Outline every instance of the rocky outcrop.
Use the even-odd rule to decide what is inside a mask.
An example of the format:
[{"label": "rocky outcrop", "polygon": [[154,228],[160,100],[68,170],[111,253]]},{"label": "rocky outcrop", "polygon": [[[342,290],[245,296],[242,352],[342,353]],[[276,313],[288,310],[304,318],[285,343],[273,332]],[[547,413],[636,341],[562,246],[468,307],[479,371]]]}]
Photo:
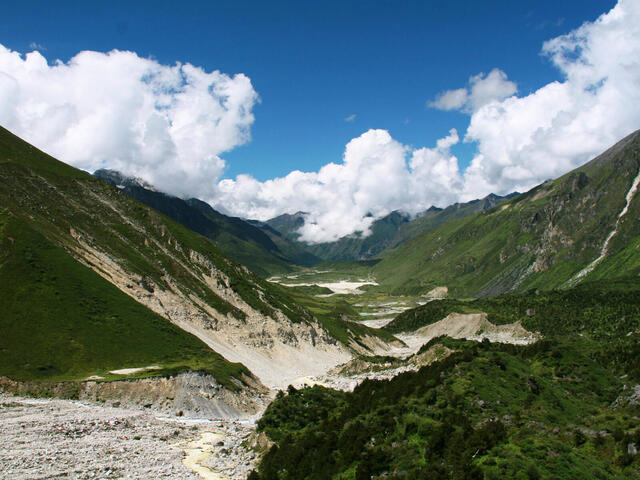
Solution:
[{"label": "rocky outcrop", "polygon": [[236,390],[231,390],[221,385],[211,376],[193,372],[186,372],[173,377],[157,377],[105,382],[90,381],[53,383],[35,382],[15,382],[3,376],[0,380],[0,392],[22,395],[68,398],[102,403],[113,406],[150,408],[157,412],[173,415],[192,417],[232,419],[251,416],[262,411],[269,402],[268,391],[264,386],[245,376],[246,385]]}]

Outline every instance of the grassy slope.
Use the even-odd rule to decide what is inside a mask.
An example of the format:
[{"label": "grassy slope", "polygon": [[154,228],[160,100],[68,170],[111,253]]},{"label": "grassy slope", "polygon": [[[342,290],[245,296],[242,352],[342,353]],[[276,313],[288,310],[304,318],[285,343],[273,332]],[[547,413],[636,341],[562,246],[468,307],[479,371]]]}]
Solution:
[{"label": "grassy slope", "polygon": [[[365,381],[352,393],[336,392],[319,387],[295,391],[274,401],[258,424],[277,444],[265,456],[254,479],[350,479],[371,478],[387,473],[387,478],[508,478],[607,479],[640,478],[640,462],[627,454],[627,444],[640,441],[639,406],[615,401],[629,392],[622,384],[634,385],[640,381],[640,286],[638,281],[588,283],[569,291],[494,298],[490,311],[493,321],[510,321],[524,317],[546,334],[546,338],[527,347],[461,341],[444,338],[433,339],[424,349],[439,343],[457,351],[451,356],[418,372],[403,374],[389,381]],[[534,307],[537,313],[527,318],[525,309]],[[415,311],[427,311],[430,304]]]},{"label": "grassy slope", "polygon": [[[197,252],[226,277],[226,283],[247,303],[262,314],[273,316],[277,308],[293,321],[304,322],[313,320],[312,314],[295,302],[285,288],[268,282],[227,257],[208,239],[191,231],[152,209],[132,199],[113,186],[58,161],[27,144],[4,129],[0,129],[0,204],[3,208],[3,215],[32,233],[40,235],[53,246],[68,250],[79,245],[71,233],[78,235],[87,243],[106,253],[132,274],[132,280],[144,287],[154,284],[168,289],[167,273],[184,296],[195,295],[223,314],[230,314],[241,320],[245,319],[245,314],[212,291],[204,279],[211,273],[209,267],[193,261],[191,252]],[[352,332],[338,316],[329,315],[321,315],[320,322],[342,339]],[[43,304],[52,300],[43,295],[53,292],[63,275],[56,275],[54,279],[46,276],[43,280],[48,289],[41,291]],[[83,310],[77,310],[73,321],[83,321]],[[180,363],[189,355],[177,357],[173,363]],[[121,292],[122,302],[129,302],[130,298]],[[191,367],[200,367],[193,356]],[[4,301],[14,301],[2,292]],[[70,256],[65,262],[75,262]],[[15,322],[17,317],[6,320]],[[224,375],[224,368],[217,375]]]},{"label": "grassy slope", "polygon": [[[605,238],[613,228],[618,214],[625,204],[625,196],[640,167],[640,134],[634,134],[588,164],[556,180],[541,185],[493,209],[447,223],[390,251],[374,269],[375,274],[388,290],[400,293],[420,293],[440,285],[448,285],[452,294],[458,296],[496,295],[514,289],[523,291],[531,287],[549,289],[561,286],[598,255]],[[610,253],[588,278],[593,279],[640,273],[640,255],[636,252],[640,241],[640,197],[637,195],[611,244]]]},{"label": "grassy slope", "polygon": [[[511,195],[504,197],[491,194],[482,199],[473,200],[465,203],[456,203],[443,209],[429,209],[416,218],[409,222],[401,225],[396,234],[390,243],[387,250],[391,250],[401,244],[439,227],[453,220],[466,217],[474,214],[480,211],[488,210],[498,205],[515,195]],[[384,251],[381,256],[385,255]]]},{"label": "grassy slope", "polygon": [[107,374],[109,370],[128,367],[162,366],[161,370],[148,372],[142,375],[165,375],[187,370],[198,370],[210,373],[222,384],[234,388],[231,378],[250,373],[241,365],[228,362],[195,337],[185,332],[124,294],[91,270],[77,262],[61,248],[54,245],[23,222],[5,213],[0,215],[0,320],[0,374],[16,380],[80,380],[91,375],[98,375],[110,378],[124,378]]},{"label": "grassy slope", "polygon": [[257,310],[268,315],[278,307],[294,321],[303,321],[310,316],[284,298],[281,290],[226,257],[212,242],[129,197],[110,185],[54,159],[22,141],[2,128],[0,135],[0,199],[12,213],[49,239],[60,245],[75,245],[71,230],[116,259],[130,271],[167,288],[165,273],[169,273],[186,295],[195,294],[222,313],[229,313],[241,319],[245,315],[216,294],[207,286],[203,276],[210,273],[207,267],[194,263],[190,256],[191,252],[197,252],[210,261],[212,265],[229,278],[229,283],[246,302]]},{"label": "grassy slope", "polygon": [[[185,200],[136,186],[126,186],[122,191],[133,198],[159,211],[193,231],[211,239],[225,254],[263,276],[292,271],[292,262],[285,258],[274,243],[264,232],[252,225],[238,218],[225,216],[216,211],[207,204],[195,199]],[[96,176],[103,179],[103,176],[98,172]]]}]

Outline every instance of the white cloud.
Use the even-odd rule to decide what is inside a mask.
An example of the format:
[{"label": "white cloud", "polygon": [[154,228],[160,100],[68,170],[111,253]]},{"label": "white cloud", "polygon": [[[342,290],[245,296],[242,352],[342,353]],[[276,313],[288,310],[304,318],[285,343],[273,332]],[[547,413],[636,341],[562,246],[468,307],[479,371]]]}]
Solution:
[{"label": "white cloud", "polygon": [[357,114],[352,114],[344,118],[344,121],[347,122],[354,122],[357,116]]},{"label": "white cloud", "polygon": [[428,106],[443,110],[460,110],[469,113],[475,112],[483,106],[493,102],[500,101],[516,93],[517,87],[515,83],[508,80],[506,74],[502,71],[498,69],[494,69],[488,74],[480,73],[469,78],[469,87],[445,91],[437,95],[434,101],[428,102]]},{"label": "white cloud", "polygon": [[610,12],[570,33],[546,42],[542,52],[558,67],[563,80],[550,83],[525,96],[516,97],[517,86],[499,69],[470,77],[469,86],[440,94],[432,104],[440,109],[460,109],[470,115],[470,123],[464,138],[477,143],[477,153],[464,173],[460,172],[457,158],[450,153],[450,148],[460,140],[454,129],[433,148],[410,148],[399,143],[383,130],[370,130],[347,144],[342,164],[329,164],[316,173],[293,172],[285,177],[261,183],[247,176],[221,182],[221,195],[216,199],[236,214],[265,219],[285,212],[310,211],[307,223],[301,232],[306,241],[329,241],[358,230],[366,231],[373,220],[395,209],[415,213],[435,204],[441,206],[457,201],[466,201],[492,193],[505,194],[516,190],[525,191],[547,179],[559,176],[587,161],[630,132],[640,127],[640,89],[640,2],[622,0]]},{"label": "white cloud", "polygon": [[450,154],[449,148],[460,140],[454,128],[448,136],[440,140],[434,149],[423,148],[414,151],[394,140],[386,130],[369,130],[347,144],[341,164],[329,163],[316,172],[294,171],[284,177],[262,182],[246,175],[220,182],[218,195],[210,200],[224,206],[229,213],[265,220],[282,213],[309,212],[301,232],[301,239],[311,242],[332,241],[356,231],[367,232],[372,222],[394,210],[401,210],[414,214],[424,210],[434,204],[445,205],[453,201],[459,196],[462,183],[456,158]]},{"label": "white cloud", "polygon": [[437,95],[435,100],[428,102],[427,106],[447,111],[452,110],[458,110],[463,108],[467,104],[469,93],[466,88],[459,88],[461,89],[448,90]]},{"label": "white cloud", "polygon": [[216,71],[208,72],[189,64],[163,65],[153,60],[141,58],[132,52],[114,50],[108,53],[85,51],[79,53],[66,63],[57,61],[51,66],[37,50],[23,56],[0,45],[0,124],[52,155],[72,165],[91,171],[104,166],[147,179],[161,189],[178,195],[209,196],[224,167],[224,161],[218,156],[249,140],[253,118],[252,109],[258,98],[249,78],[242,74],[231,76]]},{"label": "white cloud", "polygon": [[560,71],[562,78],[520,97],[515,83],[500,69],[470,77],[466,87],[444,92],[430,104],[437,108],[467,112],[471,120],[463,137],[478,147],[471,164],[463,173],[450,149],[461,140],[453,129],[432,148],[412,148],[393,139],[387,130],[369,130],[347,143],[342,162],[327,164],[316,172],[293,171],[284,177],[261,182],[247,174],[216,182],[225,164],[219,155],[247,141],[257,95],[245,75],[229,76],[188,65],[164,66],[129,52],[81,52],[69,62],[49,66],[37,51],[23,57],[0,46],[0,123],[69,163],[89,169],[106,165],[147,179],[169,193],[199,196],[231,214],[264,220],[283,213],[309,212],[301,237],[310,242],[330,241],[359,230],[366,233],[373,220],[398,209],[414,214],[433,205],[442,206],[487,195],[526,190],[547,179],[554,178],[587,161],[640,125],[640,3],[635,0],[621,0],[612,11],[568,34],[545,42],[542,51]]},{"label": "white cloud", "polygon": [[513,97],[484,105],[473,112],[464,140],[477,142],[478,151],[465,175],[464,199],[474,198],[487,192],[504,193],[515,190],[524,191],[545,180],[559,176],[589,160],[620,139],[640,127],[640,88],[640,3],[633,0],[621,0],[611,11],[567,34],[548,41],[543,45],[543,54],[549,57],[563,75],[563,80],[550,83],[523,97]]}]

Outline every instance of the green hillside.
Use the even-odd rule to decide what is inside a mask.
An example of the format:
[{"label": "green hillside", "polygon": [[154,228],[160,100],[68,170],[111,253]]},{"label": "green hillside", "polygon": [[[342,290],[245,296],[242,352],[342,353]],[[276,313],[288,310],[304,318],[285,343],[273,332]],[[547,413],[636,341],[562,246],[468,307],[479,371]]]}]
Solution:
[{"label": "green hillside", "polygon": [[[489,296],[512,290],[523,291],[532,288],[550,289],[564,285],[598,256],[606,238],[615,227],[618,215],[626,204],[626,195],[640,168],[640,133],[636,132],[584,166],[558,179],[545,183],[494,208],[471,216],[451,221],[388,252],[374,268],[375,275],[388,291],[410,293],[425,292],[436,286],[447,286],[454,296]],[[640,221],[640,199],[636,194],[611,241],[607,255],[589,275],[588,280],[640,274]]]},{"label": "green hillside", "polygon": [[[248,372],[243,366],[227,362],[197,339],[173,325],[183,325],[203,338],[229,325],[241,325],[260,316],[282,324],[280,335],[287,336],[289,322],[324,323],[329,331],[346,343],[361,334],[389,337],[387,333],[365,328],[357,329],[342,319],[339,312],[325,312],[318,318],[294,300],[284,287],[270,283],[223,254],[211,240],[190,230],[127,195],[114,186],[56,160],[23,141],[6,130],[0,128],[0,203],[2,223],[2,241],[10,247],[3,249],[0,264],[3,347],[0,373],[16,379],[77,379],[96,374],[111,378],[106,372],[111,369],[158,365],[163,368],[146,374],[162,375],[186,369],[211,371],[222,383],[229,384],[229,376]],[[157,315],[143,305],[148,305],[163,316]],[[296,294],[304,305],[305,295]]]},{"label": "green hillside", "polygon": [[[275,442],[249,479],[320,479],[327,478],[356,480],[368,478],[473,479],[619,479],[640,478],[640,466],[631,446],[640,443],[640,406],[634,386],[640,381],[640,281],[636,278],[612,282],[586,283],[577,288],[559,292],[497,297],[469,307],[475,309],[484,308],[498,323],[529,318],[527,327],[537,327],[546,337],[527,347],[437,338],[422,347],[421,352],[438,345],[454,350],[449,357],[415,372],[405,373],[387,381],[366,380],[350,394],[317,386],[300,390],[291,389],[271,404],[257,425]],[[445,301],[426,305],[404,315],[406,320],[416,316],[420,325],[442,316],[451,305]]]},{"label": "green hillside", "polygon": [[[306,314],[295,307],[290,307],[280,300],[282,291],[229,259],[208,239],[191,231],[122,193],[119,189],[54,159],[2,129],[0,136],[0,200],[7,211],[71,253],[84,249],[95,248],[124,267],[130,275],[139,277],[138,284],[152,283],[161,288],[174,288],[186,295],[196,295],[220,312],[244,319],[245,313],[218,295],[206,281],[212,265],[227,278],[227,287],[231,287],[248,305],[265,314],[272,314],[277,307],[295,319],[303,320]],[[196,261],[196,253],[206,261]]]},{"label": "green hillside", "polygon": [[80,380],[96,374],[106,378],[122,378],[107,373],[111,370],[127,367],[160,366],[159,370],[149,371],[141,375],[166,375],[188,370],[208,372],[224,385],[235,388],[231,378],[250,373],[241,365],[228,362],[197,339],[135,301],[95,273],[72,258],[64,249],[53,244],[22,221],[5,210],[0,212],[0,318],[0,374],[16,380]]},{"label": "green hillside", "polygon": [[94,176],[120,186],[122,191],[131,197],[159,211],[193,231],[211,239],[222,252],[261,275],[266,276],[291,271],[298,258],[290,259],[270,237],[259,228],[242,219],[223,215],[204,202],[193,198],[186,200],[155,191],[112,170],[99,170],[94,172]]}]

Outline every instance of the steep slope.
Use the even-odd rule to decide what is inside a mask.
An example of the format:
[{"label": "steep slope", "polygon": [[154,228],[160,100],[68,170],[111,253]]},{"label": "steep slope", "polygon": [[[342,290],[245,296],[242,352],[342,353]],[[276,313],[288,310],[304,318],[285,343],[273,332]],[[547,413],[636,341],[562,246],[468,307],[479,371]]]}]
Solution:
[{"label": "steep slope", "polygon": [[227,362],[218,354],[210,350],[204,343],[122,293],[107,281],[74,259],[24,222],[3,210],[0,214],[0,319],[0,374],[18,380],[79,380],[96,375],[110,377],[109,371],[119,369],[124,365],[131,367],[159,366],[157,370],[146,371],[156,375],[173,373],[185,370],[203,371],[211,374],[223,385],[234,387],[231,377],[239,379],[251,373],[244,366]]},{"label": "steep slope", "polygon": [[239,218],[229,217],[218,212],[206,203],[194,198],[185,200],[156,191],[149,185],[144,185],[138,180],[126,177],[119,173],[111,170],[97,170],[93,175],[121,188],[123,192],[135,199],[161,212],[182,225],[210,239],[227,255],[261,275],[267,276],[291,271],[293,261],[287,258],[269,236],[260,229]]},{"label": "steep slope", "polygon": [[[635,132],[587,164],[553,181],[547,182],[492,209],[467,217],[451,221],[392,250],[374,268],[375,275],[386,288],[398,292],[425,292],[436,286],[446,285],[454,296],[487,296],[509,291],[523,291],[530,288],[548,289],[572,285],[585,279],[609,278],[640,273],[640,200],[633,188],[640,171],[640,132]],[[578,274],[602,254],[604,248],[605,254],[589,272],[577,279]]]},{"label": "steep slope", "polygon": [[491,194],[483,198],[464,203],[455,203],[443,209],[432,207],[419,215],[414,219],[400,226],[398,230],[385,249],[390,250],[403,243],[441,226],[450,221],[457,219],[466,217],[482,211],[489,210],[501,204],[505,201],[518,195],[518,193],[513,193],[506,196],[502,196]]},{"label": "steep slope", "polygon": [[[280,287],[270,284],[226,257],[207,239],[194,233],[128,196],[109,184],[55,160],[1,128],[0,133],[0,202],[3,218],[27,227],[96,273],[139,303],[197,337],[228,360],[242,363],[268,385],[280,385],[297,376],[313,374],[350,358],[350,354],[332,338],[308,311],[296,305]],[[9,322],[33,321],[15,314]],[[57,279],[45,277],[49,289],[54,287]],[[109,303],[107,298],[97,298],[96,303]],[[17,246],[24,240],[12,237]],[[8,302],[16,302],[17,291]]]}]

